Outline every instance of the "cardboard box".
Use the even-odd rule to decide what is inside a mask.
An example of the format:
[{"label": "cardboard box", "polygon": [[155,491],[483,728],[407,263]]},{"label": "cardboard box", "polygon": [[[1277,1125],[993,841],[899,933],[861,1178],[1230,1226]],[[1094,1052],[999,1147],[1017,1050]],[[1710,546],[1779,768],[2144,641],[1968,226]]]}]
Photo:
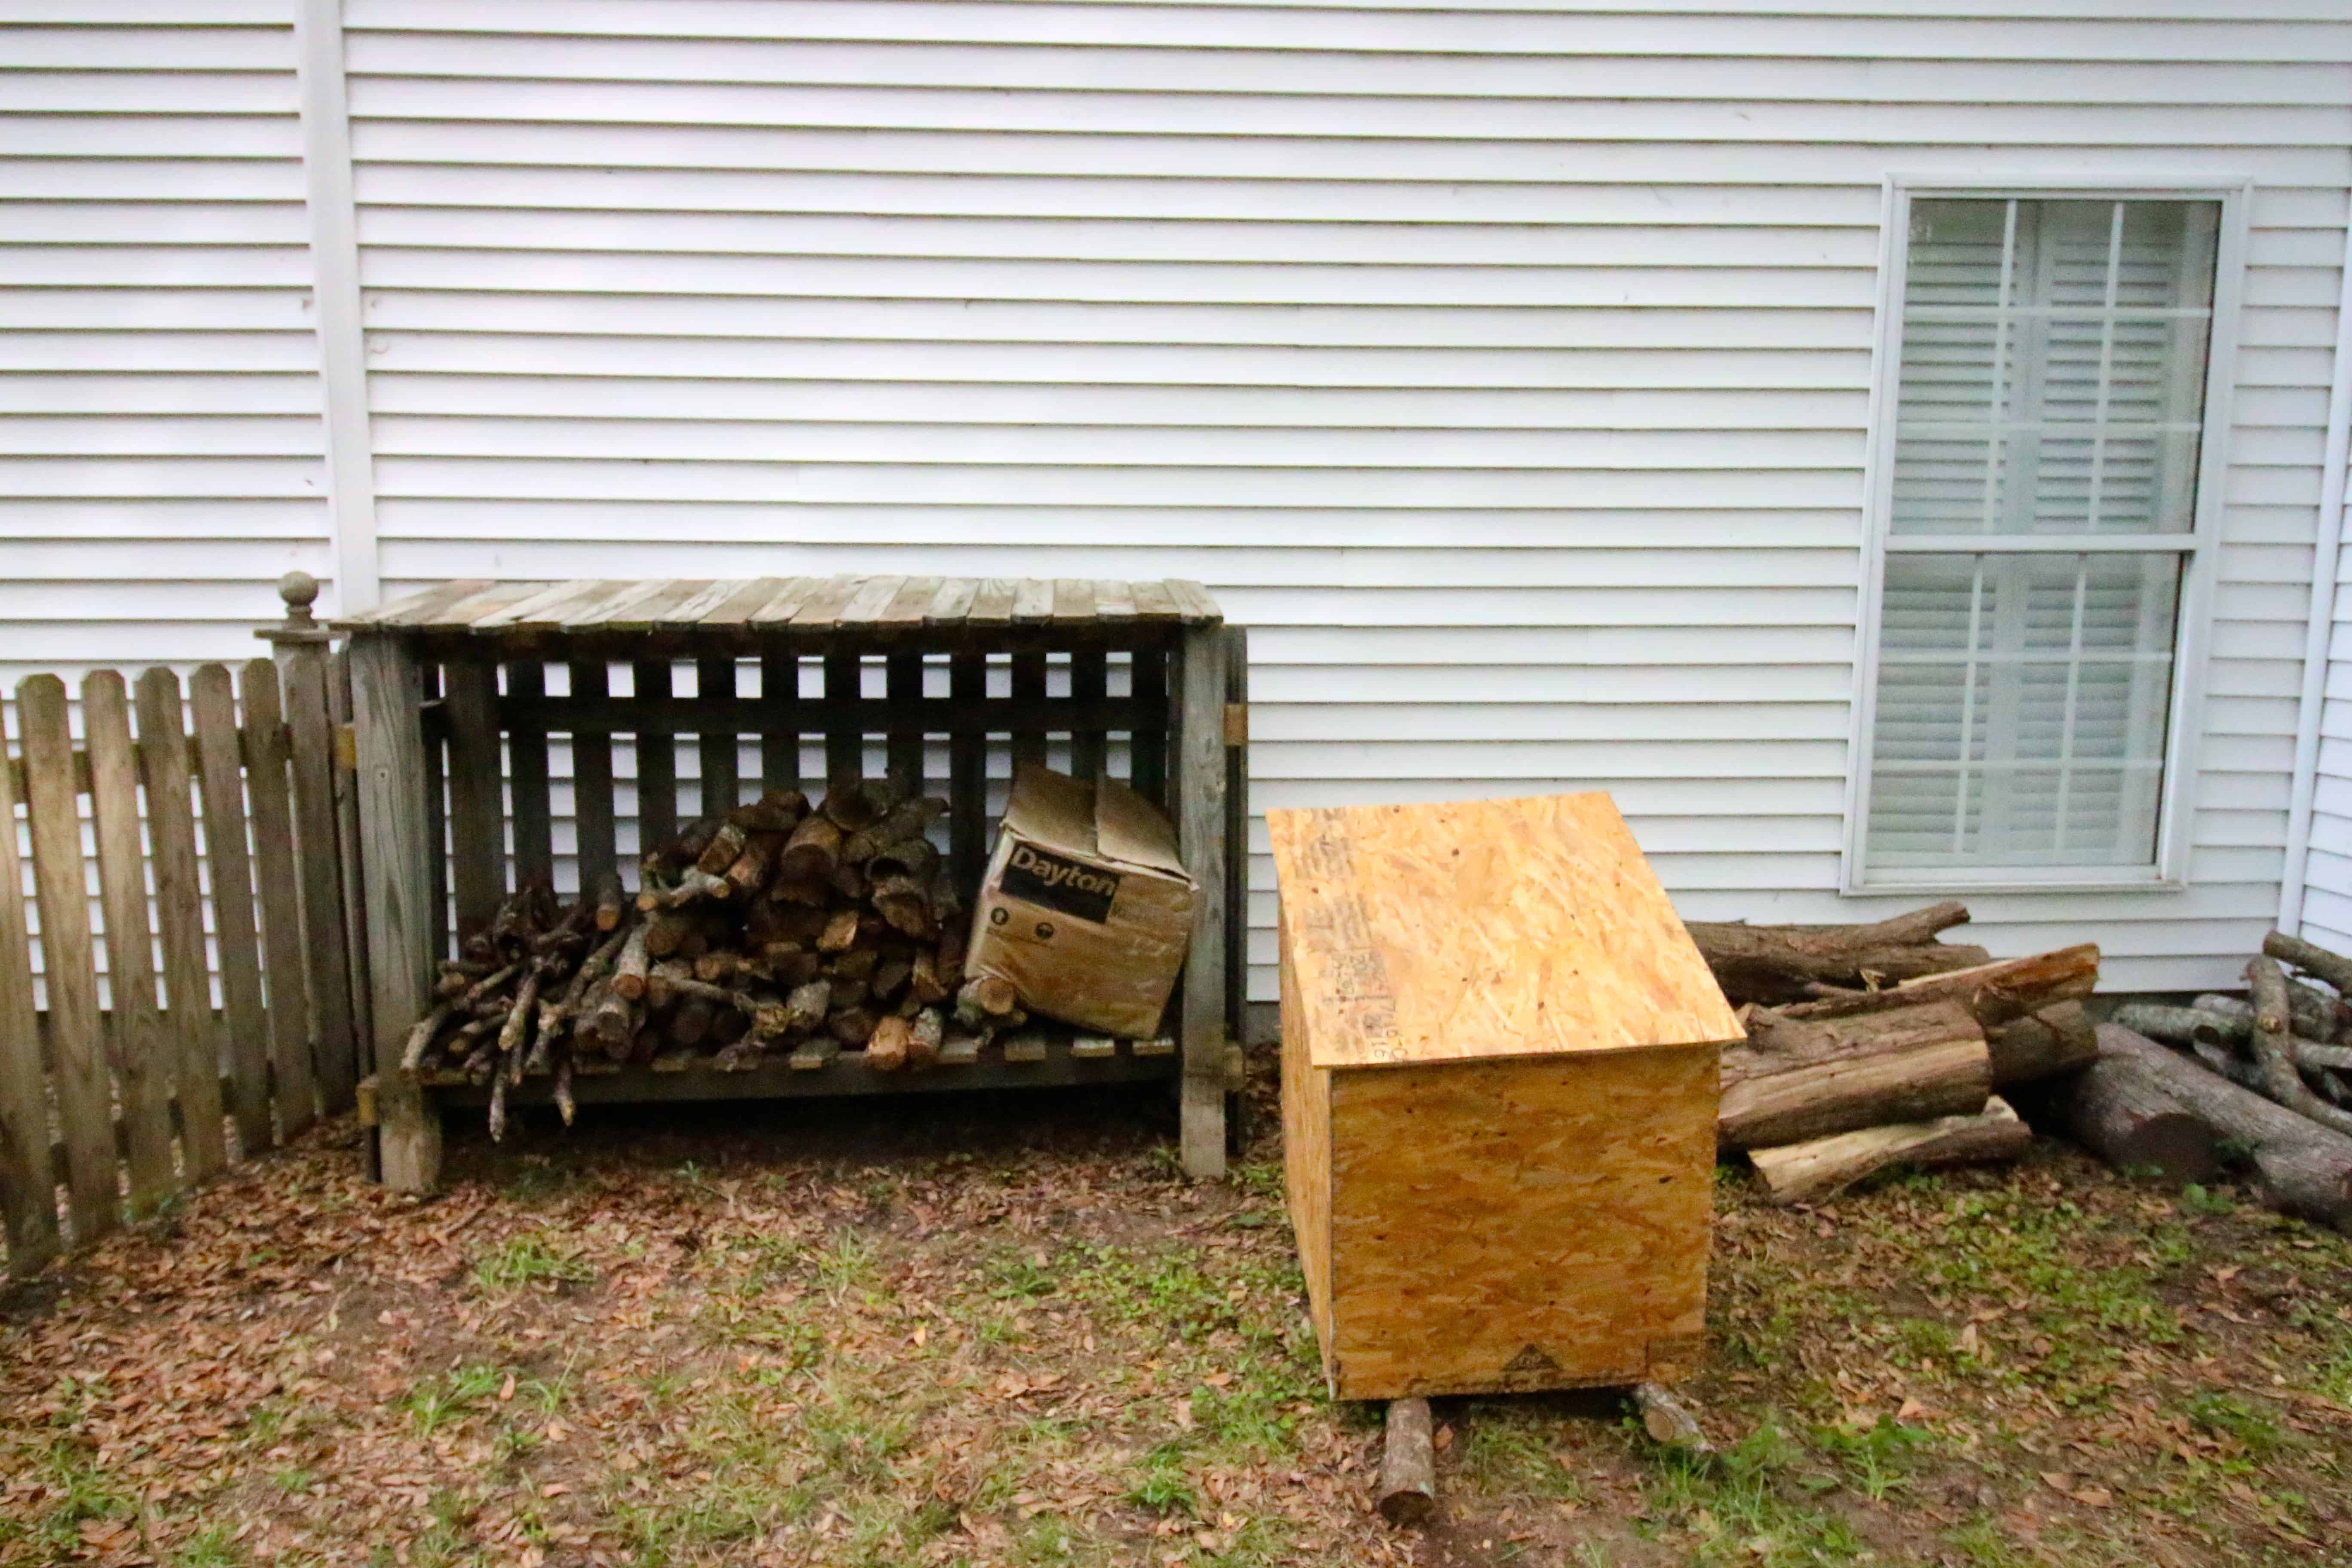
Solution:
[{"label": "cardboard box", "polygon": [[1137,793],[1108,779],[1093,784],[1033,764],[1019,771],[977,900],[966,972],[998,975],[1013,984],[1028,1009],[1107,1034],[1133,1037],[1157,1036],[1172,984],[1185,960],[1192,931],[1195,888],[1182,865],[1173,827],[1164,815]]}]

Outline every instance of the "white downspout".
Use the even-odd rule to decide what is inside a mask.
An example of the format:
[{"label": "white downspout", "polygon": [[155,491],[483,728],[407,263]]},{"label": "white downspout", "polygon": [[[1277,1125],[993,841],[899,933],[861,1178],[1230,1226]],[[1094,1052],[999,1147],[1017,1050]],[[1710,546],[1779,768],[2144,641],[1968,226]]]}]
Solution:
[{"label": "white downspout", "polygon": [[314,309],[323,386],[327,497],[333,548],[333,606],[344,612],[372,606],[380,599],[380,573],[370,426],[341,0],[299,0],[295,27]]}]

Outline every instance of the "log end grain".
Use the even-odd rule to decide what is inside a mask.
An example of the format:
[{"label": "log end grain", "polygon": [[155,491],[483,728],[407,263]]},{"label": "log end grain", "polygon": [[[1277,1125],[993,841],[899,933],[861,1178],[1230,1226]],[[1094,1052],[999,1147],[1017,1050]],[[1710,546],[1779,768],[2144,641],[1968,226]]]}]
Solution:
[{"label": "log end grain", "polygon": [[1387,1408],[1382,1459],[1379,1478],[1378,1507],[1382,1518],[1393,1526],[1423,1525],[1436,1514],[1433,1431],[1431,1410],[1425,1398],[1406,1398],[1391,1401]]}]

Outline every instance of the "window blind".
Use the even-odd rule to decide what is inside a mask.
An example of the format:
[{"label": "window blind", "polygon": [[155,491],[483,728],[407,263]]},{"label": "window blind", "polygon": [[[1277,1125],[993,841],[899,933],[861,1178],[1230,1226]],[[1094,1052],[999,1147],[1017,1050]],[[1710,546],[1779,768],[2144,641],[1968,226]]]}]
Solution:
[{"label": "window blind", "polygon": [[1866,858],[1873,868],[2133,867],[2154,864],[2183,577],[2191,542],[2220,206],[2209,201],[1936,198],[1915,201],[1906,261],[1866,835]]}]

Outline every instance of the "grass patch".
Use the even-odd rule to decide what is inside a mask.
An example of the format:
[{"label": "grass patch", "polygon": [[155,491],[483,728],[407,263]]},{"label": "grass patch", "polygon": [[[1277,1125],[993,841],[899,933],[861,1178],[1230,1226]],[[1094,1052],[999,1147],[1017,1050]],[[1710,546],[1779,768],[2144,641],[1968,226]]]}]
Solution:
[{"label": "grass patch", "polygon": [[563,1244],[543,1234],[511,1237],[476,1260],[473,1271],[474,1282],[487,1291],[509,1291],[539,1288],[553,1290],[586,1283],[595,1278],[594,1268]]}]

